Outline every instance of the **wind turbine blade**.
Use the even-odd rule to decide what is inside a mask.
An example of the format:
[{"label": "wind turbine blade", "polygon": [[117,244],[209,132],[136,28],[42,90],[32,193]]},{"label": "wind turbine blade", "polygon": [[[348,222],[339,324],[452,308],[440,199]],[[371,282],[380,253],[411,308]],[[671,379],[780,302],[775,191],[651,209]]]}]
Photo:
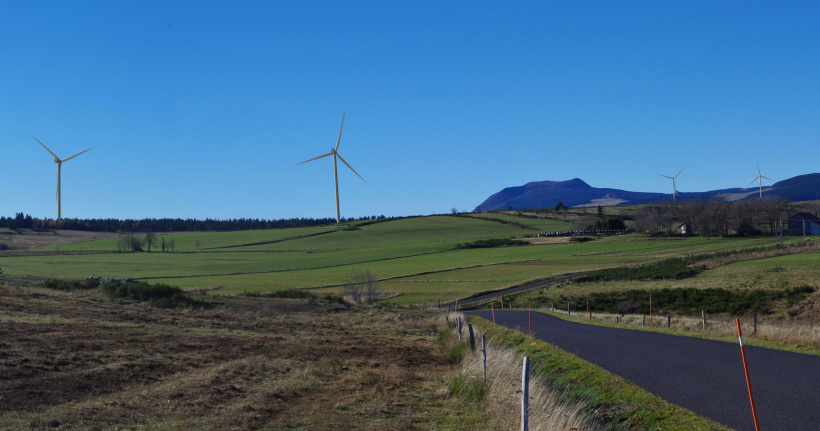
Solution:
[{"label": "wind turbine blade", "polygon": [[759,176],[762,176],[759,165],[759,162],[757,162],[757,166],[759,174]]},{"label": "wind turbine blade", "polygon": [[334,153],[326,153],[328,154],[321,155],[317,157],[311,159],[297,164],[298,165],[302,164],[315,160],[332,155]]},{"label": "wind turbine blade", "polygon": [[340,141],[340,137],[341,137],[344,120],[346,114],[346,110],[343,114],[343,118],[341,124],[339,134],[337,139],[337,143],[335,149],[338,150],[339,145]]},{"label": "wind turbine blade", "polygon": [[675,179],[672,177],[660,174],[657,175],[671,179]]},{"label": "wind turbine blade", "polygon": [[753,184],[755,180],[756,181],[761,177],[759,176],[757,177],[750,182],[749,185]]},{"label": "wind turbine blade", "polygon": [[761,178],[767,179],[771,181],[775,181],[772,179],[761,175]]},{"label": "wind turbine blade", "polygon": [[92,147],[88,149],[72,156],[67,158],[61,161],[67,161],[84,153],[91,150],[92,149],[96,147]]},{"label": "wind turbine blade", "polygon": [[35,137],[33,137],[37,142],[41,144],[51,155],[55,157],[55,159],[59,160],[59,157],[58,157],[49,149],[41,142]]},{"label": "wind turbine blade", "polygon": [[365,182],[367,182],[361,176],[337,153],[336,152],[337,157],[350,169],[361,179]]},{"label": "wind turbine blade", "polygon": [[682,169],[672,178],[675,178],[681,174],[684,169]]}]

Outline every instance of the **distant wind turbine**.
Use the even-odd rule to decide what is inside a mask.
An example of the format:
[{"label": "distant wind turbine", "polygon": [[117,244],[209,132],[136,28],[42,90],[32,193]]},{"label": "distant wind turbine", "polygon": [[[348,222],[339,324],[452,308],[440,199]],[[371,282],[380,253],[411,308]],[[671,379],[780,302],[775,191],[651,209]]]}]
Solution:
[{"label": "distant wind turbine", "polygon": [[344,120],[345,114],[344,112],[337,142],[335,148],[331,148],[330,152],[316,157],[300,163],[298,165],[329,156],[333,155],[334,167],[335,190],[336,198],[336,218],[338,224],[340,221],[339,192],[338,183],[337,158],[340,160],[363,181],[366,182],[342,157],[337,151],[339,146]]},{"label": "distant wind turbine", "polygon": [[759,162],[757,162],[758,173],[759,175],[754,179],[750,182],[750,186],[754,181],[759,180],[759,190],[760,198],[762,198],[762,179],[767,179],[771,181],[775,181],[770,178],[763,176],[762,176],[759,165]]},{"label": "distant wind turbine", "polygon": [[54,162],[58,164],[58,171],[57,192],[58,214],[57,221],[61,220],[61,165],[62,163],[80,155],[96,147],[92,147],[65,159],[60,159],[49,149],[41,142],[35,137],[32,137],[41,145],[54,157]]},{"label": "distant wind turbine", "polygon": [[677,178],[684,169],[682,169],[674,176],[668,176],[660,174],[657,175],[671,179],[672,179],[673,189],[673,200],[676,200],[676,189],[675,178]]}]

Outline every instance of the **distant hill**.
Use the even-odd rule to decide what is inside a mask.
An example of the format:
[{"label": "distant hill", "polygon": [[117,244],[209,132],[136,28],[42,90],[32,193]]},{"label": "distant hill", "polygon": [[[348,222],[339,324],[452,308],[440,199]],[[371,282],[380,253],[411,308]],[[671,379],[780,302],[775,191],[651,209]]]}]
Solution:
[{"label": "distant hill", "polygon": [[[531,182],[521,186],[506,188],[492,195],[474,209],[479,212],[511,209],[526,209],[553,208],[560,202],[569,207],[582,206],[611,206],[623,204],[643,204],[656,203],[671,199],[671,194],[627,191],[617,189],[592,187],[580,179],[576,178],[568,181],[549,181]],[[763,189],[764,196],[778,197],[795,201],[816,200],[820,199],[820,174],[812,173],[783,180]],[[689,200],[697,198],[708,199],[715,195],[724,195],[728,201],[736,201],[758,197],[758,188],[750,187],[677,194],[677,200]]]}]

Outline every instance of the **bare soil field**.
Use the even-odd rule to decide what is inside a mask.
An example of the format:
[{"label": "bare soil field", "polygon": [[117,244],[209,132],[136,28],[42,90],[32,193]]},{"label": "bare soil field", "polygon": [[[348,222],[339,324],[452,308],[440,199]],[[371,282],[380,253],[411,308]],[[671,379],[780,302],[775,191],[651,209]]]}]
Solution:
[{"label": "bare soil field", "polygon": [[90,241],[118,237],[118,233],[102,232],[89,232],[69,230],[53,230],[46,232],[38,232],[25,230],[20,233],[6,229],[0,229],[0,239],[9,244],[12,249],[23,250],[29,250],[38,247],[54,244],[63,244]]},{"label": "bare soil field", "polygon": [[337,303],[325,303],[308,300],[250,298],[208,298],[215,306],[208,310],[152,308],[144,304],[111,300],[96,292],[66,293],[31,287],[15,287],[0,281],[0,429],[393,429],[470,429],[451,421],[454,417],[470,415],[467,407],[443,389],[453,368],[442,360],[444,349],[438,343],[435,319],[403,314],[359,311]]}]

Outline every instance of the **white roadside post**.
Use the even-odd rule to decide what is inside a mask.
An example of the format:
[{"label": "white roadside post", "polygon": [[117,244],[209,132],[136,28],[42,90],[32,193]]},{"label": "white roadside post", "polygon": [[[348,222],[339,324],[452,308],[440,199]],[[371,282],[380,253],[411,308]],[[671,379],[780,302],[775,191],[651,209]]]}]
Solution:
[{"label": "white roadside post", "polygon": [[522,381],[522,399],[521,422],[521,431],[528,431],[529,408],[528,404],[529,394],[529,366],[530,358],[525,356],[523,360]]}]

